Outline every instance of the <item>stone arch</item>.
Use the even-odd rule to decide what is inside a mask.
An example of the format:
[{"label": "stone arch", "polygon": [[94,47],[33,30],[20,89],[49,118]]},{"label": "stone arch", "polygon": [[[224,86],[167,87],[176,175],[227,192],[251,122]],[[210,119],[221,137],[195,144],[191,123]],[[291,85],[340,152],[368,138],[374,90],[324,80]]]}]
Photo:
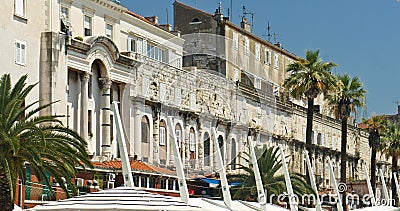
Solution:
[{"label": "stone arch", "polygon": [[90,45],[90,49],[94,49],[95,48],[98,46],[100,46],[110,53],[111,58],[115,61],[119,58],[120,54],[118,49],[116,45],[110,38],[103,36],[92,36],[94,37],[90,37],[84,41]]}]

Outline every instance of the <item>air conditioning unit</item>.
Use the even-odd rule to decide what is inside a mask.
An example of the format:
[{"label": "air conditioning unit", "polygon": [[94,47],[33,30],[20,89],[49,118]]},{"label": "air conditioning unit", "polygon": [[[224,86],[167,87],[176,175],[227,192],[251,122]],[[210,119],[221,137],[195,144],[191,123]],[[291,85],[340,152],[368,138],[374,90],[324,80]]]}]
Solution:
[{"label": "air conditioning unit", "polygon": [[107,180],[109,181],[113,181],[114,183],[116,176],[114,173],[110,173],[106,176],[108,176]]},{"label": "air conditioning unit", "polygon": [[84,179],[82,178],[76,178],[76,183],[77,187],[83,187],[84,185]]}]

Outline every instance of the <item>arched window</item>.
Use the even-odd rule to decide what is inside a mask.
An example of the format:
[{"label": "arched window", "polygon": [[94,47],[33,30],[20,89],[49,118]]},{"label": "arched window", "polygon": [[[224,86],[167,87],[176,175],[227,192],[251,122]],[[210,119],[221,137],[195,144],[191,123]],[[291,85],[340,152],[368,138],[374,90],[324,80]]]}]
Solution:
[{"label": "arched window", "polygon": [[236,168],[236,160],[237,162],[236,153],[236,142],[234,138],[232,138],[231,143],[231,170],[235,170]]},{"label": "arched window", "polygon": [[178,124],[180,123],[176,124],[175,129],[175,134],[177,143],[181,157],[182,157],[183,153],[182,146],[183,141],[182,140],[182,130],[180,124]]},{"label": "arched window", "polygon": [[206,132],[204,135],[204,166],[210,166],[210,138],[208,133]]},{"label": "arched window", "polygon": [[149,119],[145,116],[142,117],[141,125],[141,129],[142,143],[149,143],[150,137],[150,130]]},{"label": "arched window", "polygon": [[223,139],[222,135],[219,135],[217,141],[218,139],[219,150],[220,148],[221,156],[224,164],[224,158],[223,143]]},{"label": "arched window", "polygon": [[167,154],[167,149],[166,145],[167,141],[167,130],[165,121],[161,120],[159,126],[159,142],[160,148],[159,150],[160,164],[164,165],[166,164]]}]

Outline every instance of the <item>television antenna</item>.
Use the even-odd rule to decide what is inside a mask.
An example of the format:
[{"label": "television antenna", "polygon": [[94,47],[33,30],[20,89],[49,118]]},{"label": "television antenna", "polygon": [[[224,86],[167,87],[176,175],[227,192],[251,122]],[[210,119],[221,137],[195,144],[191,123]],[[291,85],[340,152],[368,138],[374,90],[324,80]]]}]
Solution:
[{"label": "television antenna", "polygon": [[243,4],[242,11],[242,18],[246,18],[247,15],[251,15],[251,30],[249,31],[253,32],[254,22],[254,13],[249,11],[248,12],[246,8]]}]

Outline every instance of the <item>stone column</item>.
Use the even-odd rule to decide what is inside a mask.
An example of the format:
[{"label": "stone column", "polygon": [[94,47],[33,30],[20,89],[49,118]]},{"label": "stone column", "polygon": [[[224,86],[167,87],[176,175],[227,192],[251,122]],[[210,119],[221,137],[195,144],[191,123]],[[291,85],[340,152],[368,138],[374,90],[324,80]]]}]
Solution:
[{"label": "stone column", "polygon": [[84,73],[80,75],[81,85],[81,110],[80,108],[81,114],[81,129],[80,134],[83,139],[87,141],[88,141],[88,79],[90,78],[90,74],[87,72]]},{"label": "stone column", "polygon": [[140,160],[142,156],[141,155],[141,137],[142,139],[141,133],[141,129],[142,111],[142,106],[141,102],[137,101],[135,101],[134,104],[134,146],[134,154],[137,159]]},{"label": "stone column", "polygon": [[204,140],[202,138],[202,127],[199,127],[198,132],[197,141],[196,139],[197,151],[197,156],[196,169],[203,169],[204,153]]},{"label": "stone column", "polygon": [[186,158],[186,164],[190,170],[191,166],[190,159],[190,129],[189,120],[187,117],[185,120],[185,129],[184,140],[183,138],[184,143],[183,145],[185,146],[184,150],[184,154]]},{"label": "stone column", "polygon": [[105,156],[107,160],[111,158],[111,150],[110,131],[111,127],[110,120],[110,90],[112,82],[110,78],[100,78],[100,80],[102,87],[102,125],[101,123],[102,131],[102,156]]}]

